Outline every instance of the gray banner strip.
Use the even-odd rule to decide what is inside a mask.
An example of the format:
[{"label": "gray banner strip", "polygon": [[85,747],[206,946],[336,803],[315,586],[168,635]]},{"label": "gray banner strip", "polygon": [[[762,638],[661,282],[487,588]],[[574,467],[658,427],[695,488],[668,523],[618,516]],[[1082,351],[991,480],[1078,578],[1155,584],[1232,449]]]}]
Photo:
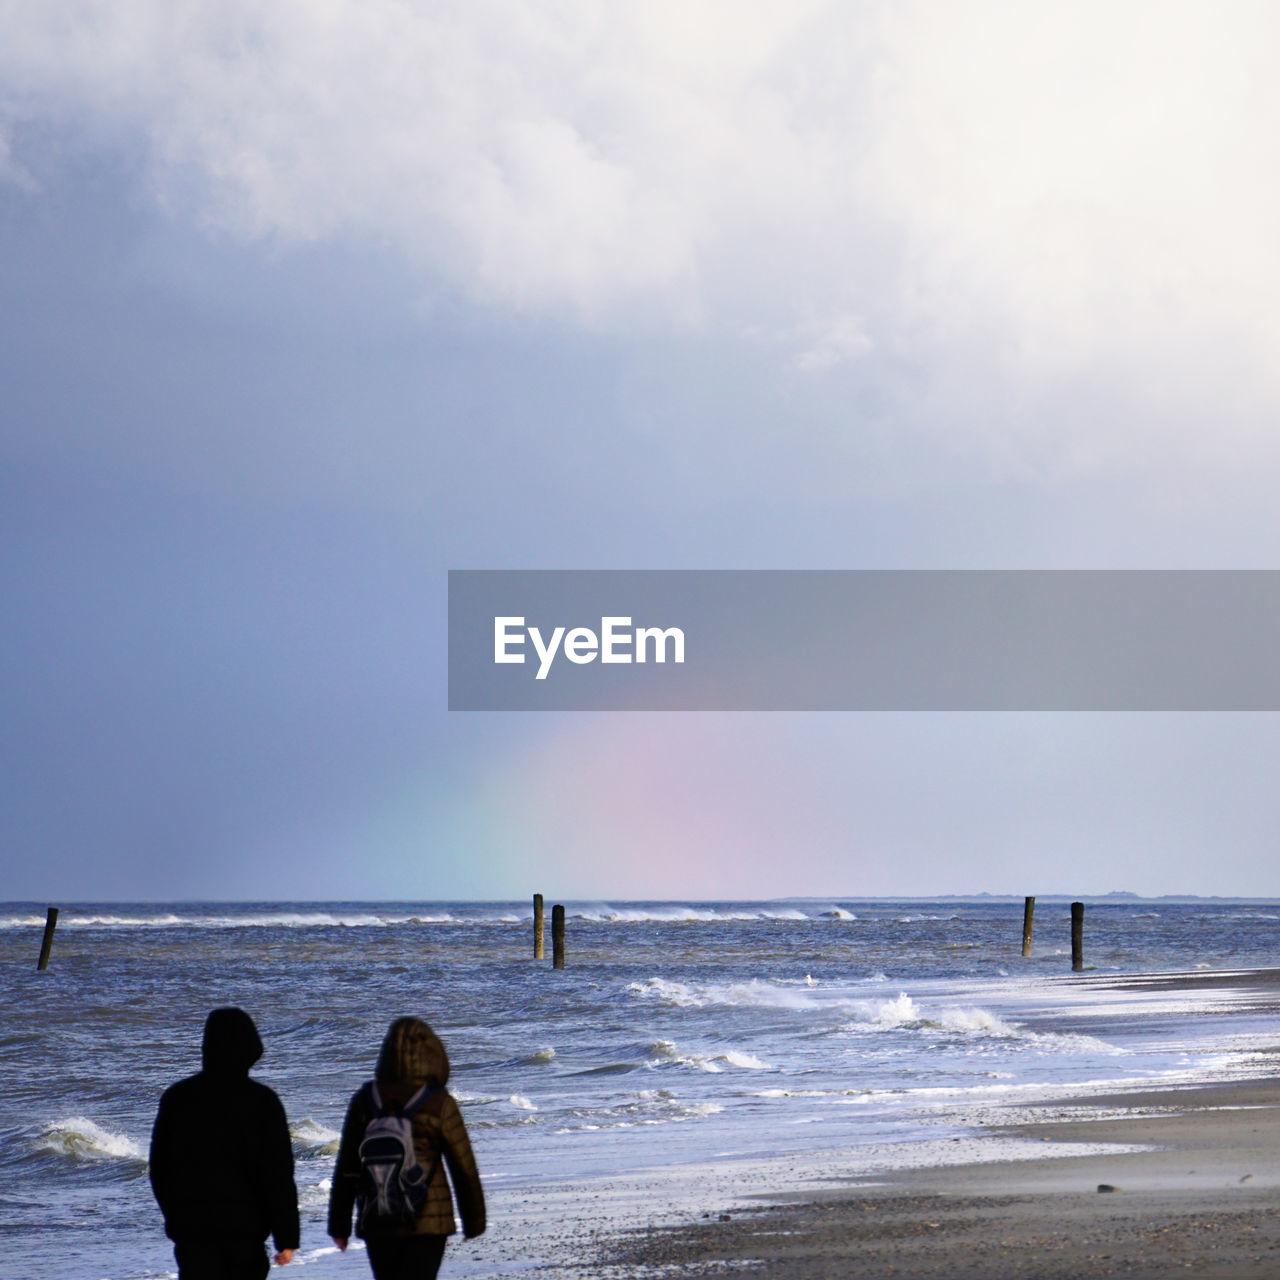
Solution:
[{"label": "gray banner strip", "polygon": [[466,571],[449,573],[449,705],[451,710],[561,710],[1268,711],[1280,708],[1280,571]]}]

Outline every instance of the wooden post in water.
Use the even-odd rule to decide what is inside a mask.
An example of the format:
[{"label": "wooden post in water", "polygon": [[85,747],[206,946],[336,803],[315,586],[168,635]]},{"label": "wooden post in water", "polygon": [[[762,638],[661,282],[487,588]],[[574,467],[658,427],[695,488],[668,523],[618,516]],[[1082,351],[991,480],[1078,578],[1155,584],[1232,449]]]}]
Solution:
[{"label": "wooden post in water", "polygon": [[1027,958],[1031,955],[1035,901],[1035,896],[1026,896],[1024,904],[1024,911],[1022,941],[1022,957]]},{"label": "wooden post in water", "polygon": [[1084,904],[1080,902],[1072,902],[1071,907],[1072,970],[1078,973],[1084,969],[1083,954],[1083,932]]},{"label": "wooden post in water", "polygon": [[38,971],[46,970],[48,966],[54,934],[60,910],[54,906],[47,909],[47,915],[38,963]]},{"label": "wooden post in water", "polygon": [[544,958],[544,901],[542,893],[534,893],[533,898],[534,959],[540,960]]},{"label": "wooden post in water", "polygon": [[565,966],[565,909],[563,905],[555,904],[552,909],[553,968],[562,970]]}]

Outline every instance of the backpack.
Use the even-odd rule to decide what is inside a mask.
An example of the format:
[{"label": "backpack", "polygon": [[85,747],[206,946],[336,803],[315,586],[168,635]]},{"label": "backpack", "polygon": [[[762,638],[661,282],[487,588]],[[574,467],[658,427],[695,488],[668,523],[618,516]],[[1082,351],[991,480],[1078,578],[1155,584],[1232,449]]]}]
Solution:
[{"label": "backpack", "polygon": [[418,1161],[413,1138],[412,1117],[431,1096],[442,1091],[440,1087],[429,1083],[420,1087],[402,1107],[384,1103],[376,1082],[366,1086],[367,1096],[375,1113],[367,1125],[358,1149],[361,1167],[361,1221],[369,1225],[403,1226],[413,1222],[426,1200],[428,1186],[439,1159],[439,1152],[429,1171]]}]

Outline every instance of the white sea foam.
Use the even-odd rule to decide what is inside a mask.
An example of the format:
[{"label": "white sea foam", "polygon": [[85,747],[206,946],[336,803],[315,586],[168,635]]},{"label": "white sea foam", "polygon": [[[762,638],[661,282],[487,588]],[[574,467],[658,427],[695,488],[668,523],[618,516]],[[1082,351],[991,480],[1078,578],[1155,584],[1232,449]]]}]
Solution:
[{"label": "white sea foam", "polygon": [[537,1106],[527,1097],[520,1094],[512,1094],[508,1099],[509,1104],[519,1109],[529,1111],[534,1111],[538,1110]]},{"label": "white sea foam", "polygon": [[[922,1001],[903,991],[891,999],[854,999],[834,988],[801,986],[793,982],[754,980],[737,984],[682,983],[656,977],[628,985],[628,992],[639,999],[650,1000],[675,1008],[693,1010],[717,1006],[791,1011],[802,1017],[831,1018],[833,1030],[862,1035],[908,1032],[946,1035],[1035,1047],[1042,1051],[1059,1051],[1073,1057],[1083,1053],[1115,1055],[1125,1051],[1086,1034],[1029,1029],[984,1007],[949,1001]],[[693,1061],[693,1055],[681,1055],[704,1070],[719,1070],[716,1057]],[[881,973],[870,980],[887,981]],[[1158,1007],[1167,1008],[1170,1002],[1163,1000]]]},{"label": "white sea foam", "polygon": [[711,1056],[683,1052],[671,1041],[659,1040],[649,1046],[649,1066],[667,1065],[692,1067],[713,1074],[719,1074],[723,1069]]},{"label": "white sea foam", "polygon": [[732,1050],[728,1050],[716,1060],[722,1060],[732,1066],[752,1070],[774,1070],[771,1065],[762,1061],[754,1055],[746,1052]]},{"label": "white sea foam", "polygon": [[806,983],[804,989],[784,983],[757,980],[733,984],[686,984],[655,977],[629,985],[628,991],[642,999],[649,999],[680,1008],[698,1008],[714,1006],[775,1008],[800,1012],[829,1012],[847,1021],[845,1029],[864,1030],[903,1029],[930,1029],[957,1032],[976,1032],[1011,1037],[1019,1034],[1018,1029],[993,1013],[980,1008],[946,1005],[924,1009],[905,991],[892,1000],[850,1000]]},{"label": "white sea foam", "polygon": [[715,1102],[686,1103],[682,1109],[684,1118],[695,1119],[717,1114],[724,1110],[723,1105]]},{"label": "white sea foam", "polygon": [[[254,928],[377,928],[411,924],[519,925],[531,921],[531,912],[492,911],[457,915],[448,911],[351,912],[278,910],[243,914],[218,912],[108,913],[79,914],[67,909],[59,920],[59,928],[170,928],[177,927],[211,929]],[[751,908],[721,909],[682,905],[651,907],[618,907],[602,904],[570,911],[570,918],[593,923],[727,923],[772,920],[803,922],[815,918],[796,908],[765,906]],[[25,914],[0,917],[0,928],[38,928],[46,922],[42,915]],[[854,919],[852,915],[840,907],[820,913],[827,918]]]},{"label": "white sea foam", "polygon": [[138,1143],[125,1135],[110,1130],[83,1116],[75,1116],[46,1125],[34,1141],[34,1149],[39,1152],[63,1156],[77,1160],[120,1160],[142,1164],[146,1163],[146,1154]]},{"label": "white sea foam", "polygon": [[[401,925],[424,924],[456,924],[465,922],[447,912],[426,914],[418,913],[384,915],[368,913],[292,912],[283,912],[249,916],[212,916],[194,917],[183,922],[195,927],[210,928],[247,928],[270,927],[299,928],[381,928]],[[473,920],[466,923],[486,923],[481,920]]]},{"label": "white sea foam", "polygon": [[1280,920],[1280,915],[1261,912],[1243,911],[1205,914],[1199,918],[1209,920],[1248,921],[1273,921]]},{"label": "white sea foam", "polygon": [[111,927],[169,927],[194,923],[192,919],[171,913],[167,914],[150,916],[94,915],[82,915],[70,914],[63,912],[58,922],[58,928]]},{"label": "white sea foam", "polygon": [[813,918],[797,908],[781,906],[762,906],[754,908],[723,909],[674,904],[660,907],[614,907],[605,903],[580,908],[570,913],[570,918],[594,923],[726,923],[770,920],[789,921],[807,921]]},{"label": "white sea foam", "polygon": [[340,1134],[310,1118],[305,1118],[290,1124],[289,1129],[295,1155],[302,1156],[314,1156],[336,1154],[340,1140]]},{"label": "white sea foam", "polygon": [[643,999],[652,999],[680,1007],[697,1007],[710,1003],[701,994],[686,984],[655,977],[643,981],[630,983],[626,990]]},{"label": "white sea foam", "polygon": [[750,1053],[731,1049],[715,1053],[704,1053],[683,1050],[670,1040],[660,1040],[649,1045],[647,1050],[649,1066],[673,1065],[690,1067],[712,1074],[722,1073],[726,1066],[747,1070],[775,1070],[772,1066]]},{"label": "white sea foam", "polygon": [[572,918],[599,923],[660,923],[709,922],[730,918],[712,909],[687,906],[679,906],[652,908],[615,908],[604,904],[594,907],[584,908],[573,913]]},{"label": "white sea foam", "polygon": [[680,1097],[666,1089],[640,1090],[609,1107],[576,1110],[569,1113],[576,1123],[555,1132],[590,1131],[601,1129],[617,1129],[678,1123],[701,1119],[724,1112],[725,1108],[722,1103],[712,1100],[694,1100]]},{"label": "white sea foam", "polygon": [[795,1097],[800,1098],[861,1096],[868,1095],[873,1091],[863,1088],[831,1089],[809,1088],[786,1088],[776,1087],[753,1091],[749,1096],[765,1098],[778,1098]]},{"label": "white sea foam", "polygon": [[643,999],[651,999],[679,1007],[703,1007],[714,1005],[808,1009],[820,1007],[813,996],[790,985],[754,979],[744,983],[720,984],[687,984],[652,976],[644,981],[629,984],[627,991]]},{"label": "white sea foam", "polygon": [[987,1010],[971,1007],[944,1006],[939,1008],[922,1009],[913,998],[904,992],[894,999],[882,1001],[848,1002],[845,1007],[853,1016],[846,1028],[855,1030],[897,1028],[913,1030],[923,1029],[956,1032],[975,1032],[997,1036],[1014,1037],[1021,1033],[1017,1028]]},{"label": "white sea foam", "polygon": [[[415,914],[379,915],[366,913],[346,914],[323,912],[276,912],[248,915],[160,914],[150,915],[98,914],[82,915],[63,911],[58,922],[58,929],[103,928],[172,928],[219,929],[279,927],[292,928],[342,927],[347,928],[382,927],[407,924],[425,924],[486,923],[482,920],[465,921],[448,913],[428,915]],[[43,917],[27,916],[0,917],[0,928],[36,927],[45,924]]]},{"label": "white sea foam", "polygon": [[320,1209],[327,1205],[332,1182],[326,1178],[314,1184],[300,1184],[298,1188],[298,1197],[299,1207],[303,1209]]}]

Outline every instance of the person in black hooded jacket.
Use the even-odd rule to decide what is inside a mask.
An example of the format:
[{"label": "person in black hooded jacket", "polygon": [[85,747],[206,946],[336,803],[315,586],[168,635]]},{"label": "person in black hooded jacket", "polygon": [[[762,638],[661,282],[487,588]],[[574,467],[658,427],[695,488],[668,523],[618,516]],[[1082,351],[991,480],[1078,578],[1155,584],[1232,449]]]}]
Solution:
[{"label": "person in black hooded jacket", "polygon": [[178,1264],[180,1280],[261,1280],[271,1270],[264,1243],[269,1234],[275,1239],[277,1264],[288,1264],[299,1242],[299,1221],[291,1145],[284,1109],[273,1090],[249,1078],[249,1070],[264,1053],[253,1019],[239,1008],[221,1008],[209,1013],[203,1034],[203,1071],[170,1087],[162,1096],[150,1144],[150,1178]]}]

